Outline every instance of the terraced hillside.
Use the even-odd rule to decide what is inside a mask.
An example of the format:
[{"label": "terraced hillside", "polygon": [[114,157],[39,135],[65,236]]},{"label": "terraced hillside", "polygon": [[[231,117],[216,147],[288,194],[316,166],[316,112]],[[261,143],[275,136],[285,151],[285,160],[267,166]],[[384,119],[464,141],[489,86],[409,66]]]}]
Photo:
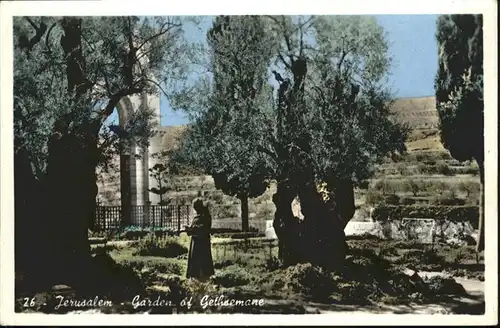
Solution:
[{"label": "terraced hillside", "polygon": [[[412,130],[407,142],[408,153],[397,160],[388,160],[378,168],[376,175],[365,185],[356,190],[356,202],[357,210],[354,220],[366,220],[369,216],[369,208],[382,202],[393,204],[477,204],[479,199],[479,184],[478,169],[474,162],[459,162],[453,159],[442,145],[439,138],[438,117],[435,107],[434,97],[423,97],[421,98],[408,98],[396,100],[393,107],[394,116],[398,121],[409,124]],[[210,176],[177,176],[171,178],[169,182],[170,189],[163,198],[173,203],[189,203],[198,196],[203,196],[209,202],[213,218],[213,227],[217,227],[238,229],[241,225],[240,214],[240,201],[236,198],[227,196],[215,188],[213,180]],[[271,200],[275,187],[271,186],[265,193],[249,202],[250,226],[260,230],[265,230],[265,221],[273,218],[275,207]],[[175,126],[173,127],[161,127],[158,134],[152,141],[153,148],[157,151],[163,149],[170,149],[176,146],[186,126]],[[100,194],[110,203],[119,204],[119,172],[115,170],[114,173],[100,176]]]}]

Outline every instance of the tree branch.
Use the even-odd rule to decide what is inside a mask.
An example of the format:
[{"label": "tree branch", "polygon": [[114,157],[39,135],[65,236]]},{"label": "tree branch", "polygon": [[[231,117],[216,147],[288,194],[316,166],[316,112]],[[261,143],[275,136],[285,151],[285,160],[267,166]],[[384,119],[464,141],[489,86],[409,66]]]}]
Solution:
[{"label": "tree branch", "polygon": [[52,30],[57,24],[57,22],[54,22],[49,29],[46,35],[46,36],[45,40],[46,44],[49,54],[53,53],[52,52],[51,48],[50,47],[50,41],[49,43],[50,34]]},{"label": "tree branch", "polygon": [[35,30],[35,36],[34,36],[30,39],[23,42],[20,42],[20,46],[23,48],[28,49],[26,50],[31,51],[34,46],[35,45],[40,41],[47,29],[47,25],[42,21],[39,27],[29,18],[31,17],[26,17],[26,19]]},{"label": "tree branch", "polygon": [[282,52],[278,52],[278,56],[279,58],[285,66],[286,68],[291,70],[291,65],[288,63],[287,63],[285,59],[281,53]]},{"label": "tree branch", "polygon": [[[181,24],[175,24],[170,21],[166,21],[160,28],[160,31],[157,33],[151,36],[142,42],[137,48],[137,50],[140,50],[144,45],[152,40],[161,36],[165,34],[175,27],[180,27],[183,25]],[[169,25],[169,27],[165,30],[162,29],[166,26]]]},{"label": "tree branch", "polygon": [[166,97],[167,95],[167,93],[166,92],[161,85],[157,82],[153,80],[149,79],[144,79],[144,80],[149,82],[155,84]]}]

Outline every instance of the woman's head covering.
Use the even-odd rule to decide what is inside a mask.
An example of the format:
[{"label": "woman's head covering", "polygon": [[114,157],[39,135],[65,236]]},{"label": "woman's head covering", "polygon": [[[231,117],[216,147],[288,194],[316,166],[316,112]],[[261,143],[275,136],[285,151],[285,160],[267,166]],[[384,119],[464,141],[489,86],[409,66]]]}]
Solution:
[{"label": "woman's head covering", "polygon": [[196,212],[200,213],[204,208],[205,207],[203,202],[202,199],[198,198],[193,201],[193,208]]}]

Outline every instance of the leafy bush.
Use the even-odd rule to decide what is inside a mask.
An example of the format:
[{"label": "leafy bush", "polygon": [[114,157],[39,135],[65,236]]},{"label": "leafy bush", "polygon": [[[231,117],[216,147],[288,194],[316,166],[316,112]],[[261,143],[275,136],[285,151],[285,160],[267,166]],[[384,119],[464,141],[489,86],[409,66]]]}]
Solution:
[{"label": "leafy bush", "polygon": [[111,234],[109,233],[111,232],[103,231],[94,231],[88,230],[88,237],[91,238],[104,238],[109,239]]},{"label": "leafy bush", "polygon": [[185,265],[178,261],[160,261],[150,258],[145,258],[138,257],[134,258],[128,259],[121,261],[122,265],[129,266],[140,271],[146,268],[153,272],[158,273],[178,275],[183,275],[185,272]]},{"label": "leafy bush", "polygon": [[310,296],[315,299],[324,299],[329,297],[333,292],[338,290],[336,281],[340,278],[318,266],[314,266],[310,263],[301,263],[294,266],[291,266],[286,269],[284,273],[285,281],[285,287],[304,294]]},{"label": "leafy bush", "polygon": [[384,195],[394,192],[393,186],[386,180],[378,180],[373,186],[373,188],[374,190],[382,192],[383,196]]},{"label": "leafy bush", "polygon": [[441,276],[434,276],[425,280],[430,291],[436,294],[455,295],[462,295],[467,294],[463,286],[455,281],[453,278],[445,278]]},{"label": "leafy bush", "polygon": [[400,206],[387,205],[383,206],[376,206],[371,217],[376,221],[399,220],[405,217],[410,218],[430,218],[447,220],[455,222],[468,221],[476,228],[477,228],[479,213],[479,208],[476,206],[438,206],[416,205]]},{"label": "leafy bush", "polygon": [[422,181],[417,181],[412,179],[408,179],[404,185],[404,189],[405,191],[410,192],[415,196],[417,196],[419,192],[423,190],[424,184],[423,185]]},{"label": "leafy bush", "polygon": [[466,198],[468,198],[474,195],[479,194],[480,190],[480,184],[478,183],[471,182],[467,181],[469,182],[460,182],[458,185],[458,190],[462,192],[466,193]]},{"label": "leafy bush", "polygon": [[254,232],[250,231],[248,232],[244,232],[236,233],[231,235],[230,238],[235,239],[243,239],[247,238],[258,237],[259,236],[259,232],[253,231]]},{"label": "leafy bush", "polygon": [[439,154],[440,158],[443,160],[451,160],[452,158],[451,154],[448,152],[443,152]]},{"label": "leafy bush", "polygon": [[134,225],[126,227],[118,233],[118,238],[128,240],[136,240],[147,236],[151,234],[155,234],[157,236],[173,235],[174,231],[165,227],[149,227],[133,226]]},{"label": "leafy bush", "polygon": [[403,197],[401,198],[399,203],[402,205],[412,205],[416,203],[416,200],[413,198],[405,197]]},{"label": "leafy bush", "polygon": [[403,256],[397,260],[397,263],[408,265],[411,265],[419,269],[437,268],[445,264],[445,259],[437,253],[436,249],[422,249],[424,250],[416,249],[412,249],[403,254]]},{"label": "leafy bush", "polygon": [[409,169],[408,171],[408,166],[404,163],[398,163],[396,167],[396,171],[402,176],[406,176],[410,174]]},{"label": "leafy bush", "polygon": [[148,256],[177,257],[178,256],[187,253],[188,249],[185,244],[184,245],[179,237],[173,237],[157,238],[154,234],[150,234],[136,243],[137,251],[137,255]]},{"label": "leafy bush", "polygon": [[383,196],[379,193],[375,191],[371,190],[368,190],[365,195],[365,203],[369,205],[378,205],[383,202]]},{"label": "leafy bush", "polygon": [[367,180],[363,180],[365,181],[361,181],[359,185],[359,188],[363,190],[367,190],[369,187],[369,182],[371,181]]},{"label": "leafy bush", "polygon": [[432,204],[437,205],[463,205],[465,204],[465,200],[456,197],[456,195],[454,191],[445,191],[440,195],[432,199]]},{"label": "leafy bush", "polygon": [[394,194],[387,195],[389,196],[384,197],[384,203],[390,205],[398,205],[400,201],[400,199],[398,195]]},{"label": "leafy bush", "polygon": [[232,287],[244,285],[248,284],[252,279],[248,272],[243,268],[238,265],[232,265],[227,267],[221,271],[217,271],[214,277],[212,278],[215,283],[224,287]]},{"label": "leafy bush", "polygon": [[441,163],[436,165],[436,171],[438,174],[442,174],[446,176],[450,176],[454,175],[454,173],[447,164],[443,163]]}]

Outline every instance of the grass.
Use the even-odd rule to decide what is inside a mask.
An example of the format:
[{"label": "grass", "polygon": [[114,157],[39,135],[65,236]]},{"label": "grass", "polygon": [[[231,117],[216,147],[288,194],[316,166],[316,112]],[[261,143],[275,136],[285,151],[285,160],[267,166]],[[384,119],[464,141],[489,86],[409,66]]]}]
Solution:
[{"label": "grass", "polygon": [[[484,279],[484,262],[476,263],[473,246],[425,245],[414,242],[397,241],[355,236],[346,239],[350,250],[343,269],[333,272],[305,263],[285,268],[280,266],[277,257],[277,242],[259,238],[241,239],[213,238],[212,249],[215,275],[205,281],[185,278],[188,255],[174,252],[158,253],[155,249],[169,248],[173,245],[187,246],[189,239],[185,234],[177,237],[160,238],[152,237],[130,243],[126,246],[110,248],[107,254],[96,255],[93,261],[99,264],[101,269],[93,273],[92,279],[98,286],[83,293],[80,297],[98,294],[111,298],[116,306],[104,310],[108,313],[131,313],[151,309],[147,307],[133,308],[130,303],[135,294],[152,299],[160,297],[177,304],[186,297],[193,297],[193,308],[178,308],[178,312],[224,313],[229,312],[270,313],[305,313],[304,305],[312,301],[327,306],[334,304],[365,306],[385,304],[436,303],[463,293],[453,280],[434,278],[424,281],[415,281],[402,272],[404,268],[450,272],[458,276]],[[224,295],[228,298],[277,300],[276,305],[269,301],[266,306],[257,308],[219,307],[201,308],[200,301],[204,295]],[[172,308],[154,308],[151,313],[171,313]],[[53,304],[56,300],[48,295],[48,304]],[[17,309],[22,310],[22,301]],[[41,311],[51,311],[47,307]]]},{"label": "grass", "polygon": [[185,234],[179,237],[169,236],[162,238],[157,238],[154,234],[150,234],[135,243],[135,247],[137,248],[136,254],[144,256],[176,257],[187,253],[189,249],[189,240]]},{"label": "grass", "polygon": [[[176,291],[177,295],[191,295],[198,300],[209,291],[237,298],[254,297],[263,297],[267,299],[285,299],[300,302],[312,301],[329,304],[355,304],[359,305],[380,304],[397,304],[437,302],[457,292],[458,288],[452,281],[435,279],[420,286],[415,285],[401,270],[406,267],[422,270],[444,271],[457,273],[457,275],[484,279],[484,265],[478,264],[474,265],[475,257],[472,246],[455,247],[439,244],[432,247],[414,242],[383,240],[373,237],[365,239],[354,237],[347,239],[350,250],[344,270],[337,272],[329,272],[306,263],[286,268],[278,266],[276,241],[270,244],[263,238],[252,238],[247,240],[231,239],[226,238],[212,244],[212,253],[216,274],[207,281],[196,281],[184,278],[187,262],[186,254],[173,257],[142,255],[138,252],[138,243],[129,248],[112,249],[109,254],[118,264],[132,269],[139,274],[146,285],[151,286],[160,284]],[[215,312],[234,311],[227,309],[210,309]],[[183,244],[179,237],[176,243]]]}]

